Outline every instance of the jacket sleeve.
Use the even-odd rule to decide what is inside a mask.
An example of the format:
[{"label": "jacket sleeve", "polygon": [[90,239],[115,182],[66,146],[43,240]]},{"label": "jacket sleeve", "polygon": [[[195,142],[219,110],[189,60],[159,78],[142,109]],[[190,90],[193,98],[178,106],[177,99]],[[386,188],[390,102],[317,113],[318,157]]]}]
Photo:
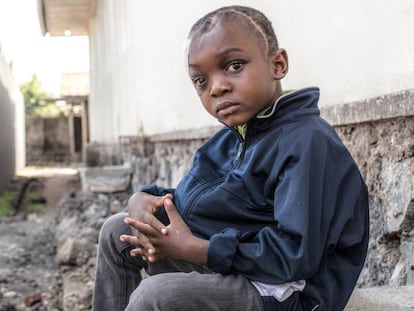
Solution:
[{"label": "jacket sleeve", "polygon": [[160,187],[156,185],[146,185],[142,187],[141,187],[139,191],[142,192],[157,196],[162,196],[167,194],[170,193],[174,194],[175,189],[173,188],[168,188]]},{"label": "jacket sleeve", "polygon": [[345,147],[335,136],[328,137],[307,133],[298,137],[293,136],[285,140],[287,143],[280,145],[278,157],[282,159],[281,164],[273,167],[274,189],[274,223],[266,226],[256,232],[242,232],[233,228],[228,228],[210,238],[208,253],[208,266],[213,270],[224,274],[239,273],[253,280],[274,284],[309,278],[315,275],[319,267],[329,254],[337,249],[344,226],[353,228],[341,249],[353,246],[361,242],[366,230],[366,220],[356,217],[362,201],[360,197],[366,195],[365,188],[358,169]]}]

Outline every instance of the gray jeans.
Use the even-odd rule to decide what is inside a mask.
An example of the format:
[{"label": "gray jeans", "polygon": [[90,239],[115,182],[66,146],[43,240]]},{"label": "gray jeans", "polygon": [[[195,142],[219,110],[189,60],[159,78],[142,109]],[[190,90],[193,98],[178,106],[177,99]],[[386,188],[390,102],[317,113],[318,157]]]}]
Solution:
[{"label": "gray jeans", "polygon": [[[240,311],[289,310],[312,310],[304,302],[299,293],[295,293],[285,302],[281,303],[272,297],[261,297],[250,281],[239,275],[225,275],[214,273],[207,268],[180,261],[166,260],[149,265],[138,257],[132,257],[128,254],[132,248],[130,245],[119,240],[120,234],[131,234],[130,228],[122,221],[128,214],[122,213],[110,217],[104,224],[100,232],[93,303],[93,311],[116,311],[120,310],[137,311],[165,310],[172,311],[227,311],[236,310]],[[141,271],[144,267],[150,276],[142,280]]]},{"label": "gray jeans", "polygon": [[[120,234],[131,234],[131,230],[122,220],[127,216],[124,212],[109,218],[102,227],[99,240],[95,285],[93,299],[93,311],[115,311],[120,310],[135,311],[166,310],[171,311],[218,310],[263,310],[262,298],[248,280],[238,275],[224,275],[210,272],[207,268],[180,261],[166,260],[147,266],[147,263],[136,257],[132,257],[128,254],[132,248],[130,245],[119,240]],[[140,269],[145,268],[151,276],[142,280]]]}]

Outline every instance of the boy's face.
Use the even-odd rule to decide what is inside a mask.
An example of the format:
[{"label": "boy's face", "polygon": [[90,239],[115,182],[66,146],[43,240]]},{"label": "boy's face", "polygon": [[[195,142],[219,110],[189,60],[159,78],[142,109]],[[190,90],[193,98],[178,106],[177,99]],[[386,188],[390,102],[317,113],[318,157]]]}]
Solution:
[{"label": "boy's face", "polygon": [[280,81],[285,75],[287,70],[287,59],[286,52],[282,49],[268,58],[265,54],[264,49],[257,39],[247,32],[239,22],[219,22],[207,33],[193,37],[189,46],[188,52],[189,74],[204,107],[210,114],[231,127],[243,124],[247,122],[258,113],[275,102],[281,94]]}]

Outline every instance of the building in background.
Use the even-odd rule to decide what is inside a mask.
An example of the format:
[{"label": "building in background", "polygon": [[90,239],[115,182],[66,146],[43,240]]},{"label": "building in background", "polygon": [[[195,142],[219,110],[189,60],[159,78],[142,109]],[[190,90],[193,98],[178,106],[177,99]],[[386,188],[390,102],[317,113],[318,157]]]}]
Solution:
[{"label": "building in background", "polygon": [[88,123],[88,99],[90,91],[89,86],[89,72],[83,72],[79,73],[68,73],[62,74],[61,83],[61,97],[59,101],[70,108],[68,116],[69,126],[69,136],[70,146],[71,162],[86,162],[86,147],[89,140]]},{"label": "building in background", "polygon": [[15,83],[12,73],[11,66],[4,58],[0,51],[0,193],[6,188],[10,180],[14,177],[16,172],[25,166],[25,157],[24,106],[23,99]]},{"label": "building in background", "polygon": [[61,75],[61,83],[60,96],[56,98],[49,98],[48,101],[56,103],[60,111],[59,115],[47,117],[36,115],[26,117],[26,156],[27,164],[32,166],[59,165],[72,165],[77,163],[86,162],[86,147],[88,140],[88,114],[89,72],[79,72],[77,73],[66,73]]},{"label": "building in background", "polygon": [[[151,135],[177,130],[216,125],[216,121],[205,113],[188,78],[184,65],[183,49],[187,34],[192,24],[205,13],[220,6],[234,4],[231,0],[177,1],[160,0],[150,1],[79,0],[75,1],[49,0],[38,0],[41,24],[44,32],[53,36],[74,35],[88,35],[90,44],[90,70],[91,84],[89,100],[90,125],[90,141],[102,143],[115,142],[121,137],[146,134]],[[414,75],[414,40],[408,39],[414,37],[414,1],[404,0],[390,4],[388,0],[346,1],[271,1],[244,0],[237,3],[256,7],[263,11],[273,22],[281,46],[288,51],[290,62],[289,72],[283,84],[285,88],[292,89],[316,85],[321,88],[321,106],[340,105],[350,102],[391,93],[411,88]]]}]

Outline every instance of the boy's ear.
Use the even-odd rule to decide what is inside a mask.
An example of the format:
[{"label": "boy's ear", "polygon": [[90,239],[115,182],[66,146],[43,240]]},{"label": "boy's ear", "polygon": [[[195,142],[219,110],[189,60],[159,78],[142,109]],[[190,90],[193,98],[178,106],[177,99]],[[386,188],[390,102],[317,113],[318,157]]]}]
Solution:
[{"label": "boy's ear", "polygon": [[279,48],[271,57],[273,74],[275,80],[279,80],[283,79],[286,75],[288,71],[288,56],[286,52],[283,48]]}]

